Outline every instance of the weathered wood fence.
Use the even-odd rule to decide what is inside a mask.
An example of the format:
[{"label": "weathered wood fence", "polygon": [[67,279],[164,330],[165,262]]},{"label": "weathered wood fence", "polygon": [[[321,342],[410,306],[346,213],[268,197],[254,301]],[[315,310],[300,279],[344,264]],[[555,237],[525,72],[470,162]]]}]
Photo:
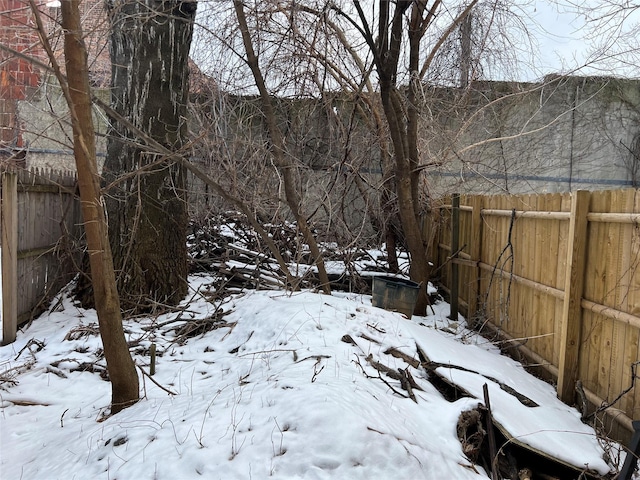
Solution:
[{"label": "weathered wood fence", "polygon": [[[460,196],[457,248],[452,248],[452,199],[445,199],[435,218],[440,224],[432,250],[434,264],[441,267],[442,283],[458,297],[461,309],[476,325],[502,335],[504,347],[516,349],[528,363],[536,365],[556,381],[559,398],[570,404],[586,402],[591,411],[613,404],[599,415],[612,436],[625,440],[632,430],[631,420],[640,418],[640,387],[636,383],[636,370],[640,360],[640,189],[532,196]],[[453,285],[452,272],[458,269],[458,285]]]},{"label": "weathered wood fence", "polygon": [[15,341],[18,325],[35,317],[45,310],[50,300],[71,278],[76,271],[75,266],[80,249],[72,245],[80,239],[81,219],[80,204],[76,194],[76,178],[74,173],[36,170],[9,169],[2,171],[1,205],[2,295],[3,345]]}]

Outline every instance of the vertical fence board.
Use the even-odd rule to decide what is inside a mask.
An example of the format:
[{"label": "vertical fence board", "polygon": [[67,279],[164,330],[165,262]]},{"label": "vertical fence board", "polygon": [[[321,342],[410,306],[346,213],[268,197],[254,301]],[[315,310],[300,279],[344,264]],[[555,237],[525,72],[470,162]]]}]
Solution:
[{"label": "vertical fence board", "polygon": [[[601,342],[602,326],[601,319],[593,312],[586,310],[583,314],[583,322],[581,336],[581,349],[579,375],[585,387],[590,390],[597,391],[597,381],[599,374],[599,346]],[[594,293],[598,290],[597,285],[600,281],[598,274],[600,268],[599,263],[601,259],[603,264],[606,260],[599,255],[600,244],[604,241],[603,230],[600,225],[588,221],[587,234],[589,241],[587,247],[587,255],[588,261],[586,267],[584,290],[583,297],[595,301]],[[596,194],[591,194],[590,211],[595,212],[598,206]]]},{"label": "vertical fence board", "polygon": [[[464,254],[471,257],[472,239],[472,212],[468,211],[468,201],[467,196],[460,196],[460,203],[461,207],[460,214],[460,227],[459,244]],[[462,271],[460,278],[460,297],[466,305],[463,305],[465,308],[463,312],[468,318],[472,318],[471,310],[473,310],[471,298],[472,298],[471,291],[473,275],[468,264],[458,265]]]},{"label": "vertical fence board", "polygon": [[459,277],[459,265],[455,260],[458,256],[457,252],[459,248],[460,224],[460,198],[459,194],[452,194],[452,209],[451,232],[451,249],[452,261],[450,262],[451,280],[451,285],[450,289],[451,293],[450,304],[450,311],[449,318],[455,321],[458,321],[459,299],[460,286]]},{"label": "vertical fence board", "polygon": [[[612,385],[615,381],[614,377],[618,374],[617,369],[617,362],[613,360],[612,349],[619,346],[615,343],[617,338],[614,334],[618,327],[617,323],[608,318],[604,317],[603,337],[600,354],[600,367],[601,375],[599,379],[599,388],[603,395],[603,399],[610,400],[615,396],[612,389]],[[606,258],[605,274],[603,279],[602,304],[606,306],[614,307],[615,305],[618,263],[616,248],[617,242],[616,240],[619,234],[619,224],[605,223],[603,225],[606,230],[606,248],[604,254]],[[613,211],[615,199],[614,192],[609,192],[606,210]]]},{"label": "vertical fence board", "polygon": [[3,172],[2,177],[2,287],[3,291],[2,308],[3,330],[3,344],[12,343],[16,338],[18,306],[18,299],[16,287],[18,274],[17,267],[17,253],[18,249],[17,224],[18,217],[17,204],[17,174],[13,172]]},{"label": "vertical fence board", "polygon": [[[483,203],[482,197],[473,197],[470,202],[473,209],[472,211],[471,226],[469,238],[471,243],[470,248],[470,255],[472,260],[478,262],[481,257],[483,232],[483,220],[481,214]],[[475,320],[477,314],[481,289],[481,282],[482,270],[478,267],[474,267],[470,274],[469,283],[470,287],[469,292],[469,307],[470,305],[469,317]]]},{"label": "vertical fence board", "polygon": [[[569,234],[569,223],[558,220],[559,228],[558,249],[556,267],[556,280],[554,286],[559,289],[564,289],[566,278],[566,268],[567,262],[566,253],[568,249],[569,242],[568,238]],[[552,365],[559,365],[560,359],[561,334],[554,334],[561,331],[563,310],[564,306],[562,300],[555,300],[554,324],[553,328],[554,336],[554,343]],[[560,211],[565,212],[570,212],[572,207],[571,194],[563,194],[561,198],[561,204]]]},{"label": "vertical fence board", "polygon": [[[617,279],[614,289],[613,307],[619,310],[626,311],[628,305],[626,300],[628,290],[626,285],[629,271],[630,261],[627,248],[631,225],[619,224],[614,224],[612,252],[613,263],[610,267],[614,267],[613,277]],[[626,324],[609,319],[613,326],[612,347],[610,357],[611,373],[609,388],[610,394],[613,399],[628,386],[627,380],[631,379],[625,364],[625,354],[627,338],[629,334],[629,328]],[[611,207],[614,212],[630,212],[630,205],[628,205],[628,196],[625,191],[618,191],[613,194]]]},{"label": "vertical fence board", "polygon": [[[537,303],[536,299],[540,292],[533,291],[529,292],[524,286],[519,285],[521,301],[521,308],[518,320],[520,326],[517,332],[519,338],[528,338],[527,343],[528,347],[535,351],[537,339],[533,338],[537,319]],[[518,221],[522,223],[523,233],[523,240],[524,238],[523,248],[519,248],[517,251],[522,263],[522,277],[535,280],[536,275],[535,262],[536,256],[540,256],[540,250],[536,251],[537,222],[533,219],[523,218]],[[534,195],[528,195],[524,197],[524,204],[519,207],[527,211],[533,210],[532,205],[536,199]]]},{"label": "vertical fence board", "polygon": [[[631,226],[631,237],[629,244],[631,260],[629,264],[630,271],[628,301],[627,310],[633,315],[640,316],[640,227],[637,223]],[[640,337],[638,328],[633,330],[627,341],[628,349],[628,359],[625,364],[630,365],[640,360]],[[631,393],[626,399],[625,412],[632,412],[631,418],[638,418],[640,415],[640,386],[636,385]],[[628,192],[632,200],[631,212],[635,213],[640,213],[640,196],[637,191],[632,191]]]},{"label": "vertical fence board", "polygon": [[[549,259],[557,259],[560,255],[559,245],[560,241],[560,222],[557,220],[547,220],[547,231],[548,251],[546,259],[538,260],[545,263],[543,270],[544,275],[543,280],[543,284],[557,288],[557,279],[558,261],[553,261],[549,262]],[[545,348],[542,356],[551,363],[554,363],[556,351],[555,344],[555,332],[559,331],[560,323],[556,315],[557,306],[559,302],[551,296],[545,294],[544,305],[545,306],[543,323],[544,327],[544,340]],[[549,198],[546,209],[550,211],[561,211],[562,197],[560,194],[554,194]]]},{"label": "vertical fence board", "polygon": [[[530,273],[526,277],[531,279],[538,283],[542,283],[543,261],[547,253],[546,222],[531,219],[529,221],[533,226],[535,232],[531,239],[533,243],[533,250],[534,254],[529,254],[528,257]],[[542,295],[540,291],[536,290],[531,292],[532,306],[531,326],[526,335],[532,336],[531,348],[543,356],[543,338],[540,337],[543,329],[542,324],[544,320],[542,316],[544,312],[542,306]],[[531,211],[545,211],[545,196],[537,195],[532,200]]]},{"label": "vertical fence board", "polygon": [[[588,299],[600,304],[607,305],[607,299],[608,281],[607,277],[609,260],[608,256],[611,246],[609,235],[609,225],[605,223],[594,223],[593,227],[597,234],[597,242],[589,252],[594,265],[594,279],[592,297]],[[612,324],[600,314],[594,313],[593,318],[597,325],[597,331],[599,335],[599,343],[592,343],[592,352],[593,366],[589,365],[598,373],[595,379],[594,391],[602,393],[604,399],[608,395],[609,373],[608,353],[611,345],[612,329]],[[598,192],[593,194],[592,211],[599,213],[609,211],[611,192]]]}]

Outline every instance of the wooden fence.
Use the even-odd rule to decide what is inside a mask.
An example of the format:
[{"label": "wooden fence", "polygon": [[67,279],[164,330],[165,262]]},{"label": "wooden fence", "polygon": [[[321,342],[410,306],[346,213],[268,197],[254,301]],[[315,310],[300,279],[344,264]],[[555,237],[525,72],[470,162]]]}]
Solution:
[{"label": "wooden fence", "polygon": [[[640,386],[636,385],[636,368],[640,361],[640,189],[530,196],[462,196],[459,203],[458,248],[452,248],[452,199],[446,199],[436,218],[441,224],[432,250],[434,263],[441,267],[442,283],[458,298],[461,309],[476,325],[502,335],[504,346],[516,349],[529,364],[535,364],[556,381],[559,398],[570,404],[586,402],[591,414],[596,409],[602,410],[600,418],[612,436],[627,440],[632,429],[631,421],[640,417]],[[453,277],[458,274],[457,284],[453,285]]]},{"label": "wooden fence", "polygon": [[75,266],[80,249],[73,245],[80,237],[81,218],[80,205],[76,195],[76,174],[36,170],[7,169],[2,172],[1,206],[2,295],[3,345],[15,341],[17,326],[33,318],[46,309],[50,300],[71,278],[76,271]]}]

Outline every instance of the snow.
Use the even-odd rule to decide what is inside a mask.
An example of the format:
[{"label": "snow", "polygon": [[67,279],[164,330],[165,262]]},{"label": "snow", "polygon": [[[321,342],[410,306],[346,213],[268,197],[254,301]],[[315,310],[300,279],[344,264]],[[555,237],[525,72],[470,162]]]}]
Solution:
[{"label": "snow", "polygon": [[[94,311],[80,309],[66,296],[56,310],[46,313],[18,335],[17,342],[0,348],[0,376],[13,381],[0,383],[1,448],[0,475],[3,479],[328,479],[381,479],[392,478],[467,479],[488,478],[483,469],[466,458],[456,434],[458,415],[481,404],[483,383],[488,383],[495,421],[512,430],[519,441],[558,456],[570,464],[604,474],[610,470],[595,432],[580,422],[578,412],[558,401],[551,386],[527,374],[519,363],[500,355],[494,346],[465,328],[464,319],[448,321],[449,306],[441,301],[434,306],[435,314],[411,319],[371,306],[371,296],[337,292],[330,296],[311,292],[247,291],[225,299],[222,306],[207,300],[212,289],[208,276],[190,277],[192,292],[182,311],[124,322],[136,363],[148,372],[148,348],[154,341],[158,347],[157,372],[152,378],[162,389],[145,377],[141,381],[142,401],[113,416],[107,416],[111,387],[99,375],[76,367],[94,363],[101,344],[94,332],[97,321]],[[417,359],[417,344],[432,361],[442,364],[436,371],[454,379],[474,396],[449,402],[433,387],[424,368],[408,368],[423,391],[415,390],[417,403],[394,392],[403,392],[398,381],[382,377],[367,361],[367,356],[394,369],[409,367],[405,361],[385,353],[391,346]],[[191,321],[213,316],[219,307],[228,312],[213,330],[182,342],[174,329]],[[500,387],[496,381],[505,383],[541,406],[528,408]],[[356,344],[344,342],[347,334]],[[449,363],[464,368],[448,368]]]}]

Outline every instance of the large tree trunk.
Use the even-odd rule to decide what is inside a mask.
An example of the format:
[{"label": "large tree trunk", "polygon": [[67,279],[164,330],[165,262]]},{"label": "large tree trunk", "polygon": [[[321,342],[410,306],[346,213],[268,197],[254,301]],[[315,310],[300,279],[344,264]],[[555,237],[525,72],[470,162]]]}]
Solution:
[{"label": "large tree trunk", "polygon": [[[174,305],[184,298],[187,291],[186,279],[188,272],[186,242],[188,218],[184,167],[140,145],[132,132],[117,122],[112,122],[103,176],[107,185],[118,182],[107,190],[107,207],[111,242],[123,307],[132,312],[146,311],[160,304]],[[110,4],[112,79],[111,101],[114,110],[166,148],[176,152],[183,147],[187,133],[188,59],[196,7],[195,1],[125,0]]]},{"label": "large tree trunk", "polygon": [[[78,0],[66,0],[61,3],[62,25],[65,32],[64,48],[68,86],[65,91],[71,114],[75,156],[84,223],[96,309],[108,372],[112,386],[112,396],[111,413],[116,413],[139,400],[139,386],[137,373],[124,336],[118,292],[109,243],[97,169],[95,141],[86,51],[82,38]],[[60,83],[65,87],[65,80],[56,68]],[[54,53],[48,48],[50,56],[55,65]]]}]

